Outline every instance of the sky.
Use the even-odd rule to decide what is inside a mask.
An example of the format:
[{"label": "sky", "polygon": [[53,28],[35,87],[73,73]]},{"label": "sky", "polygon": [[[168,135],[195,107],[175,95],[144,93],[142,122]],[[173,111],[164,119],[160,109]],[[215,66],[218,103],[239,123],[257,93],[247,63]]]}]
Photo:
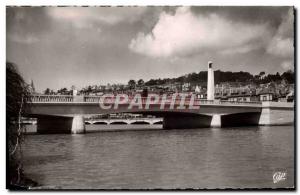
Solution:
[{"label": "sky", "polygon": [[253,74],[257,74],[262,71],[269,73],[283,72],[294,68],[294,18],[293,7],[227,7],[217,6],[207,7],[203,6],[193,7],[144,7],[6,7],[6,61],[16,63],[20,73],[28,83],[32,79],[37,90],[41,92],[47,88],[56,90],[65,87],[70,88],[73,84],[79,89],[88,85],[105,85],[109,83],[121,83],[125,84],[131,79],[142,79],[146,81],[150,79],[177,77],[189,73],[207,70],[207,62],[212,61],[214,70],[231,71],[247,71]]}]

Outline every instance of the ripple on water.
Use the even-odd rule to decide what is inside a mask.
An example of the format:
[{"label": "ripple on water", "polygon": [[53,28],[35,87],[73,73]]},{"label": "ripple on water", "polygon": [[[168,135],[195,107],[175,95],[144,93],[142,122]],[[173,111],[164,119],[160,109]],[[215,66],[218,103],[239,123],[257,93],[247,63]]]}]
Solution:
[{"label": "ripple on water", "polygon": [[[23,148],[25,161],[24,166],[26,174],[46,188],[91,189],[145,189],[162,188],[166,189],[183,188],[239,188],[292,187],[294,183],[294,128],[290,126],[278,126],[276,127],[253,127],[214,129],[172,130],[146,130],[142,128],[138,128],[133,131],[99,132],[94,132],[81,135],[27,135]],[[287,171],[287,180],[274,184],[272,177],[277,170]],[[93,132],[98,129],[94,125]],[[131,128],[128,124],[125,128]]]}]

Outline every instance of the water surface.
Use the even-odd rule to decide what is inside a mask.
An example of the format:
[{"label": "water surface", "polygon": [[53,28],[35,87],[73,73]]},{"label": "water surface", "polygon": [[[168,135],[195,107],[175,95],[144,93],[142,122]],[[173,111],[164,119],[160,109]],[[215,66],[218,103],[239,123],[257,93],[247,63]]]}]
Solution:
[{"label": "water surface", "polygon": [[[148,129],[150,125],[125,125],[113,126],[117,129],[136,129],[131,131],[118,131],[94,132],[98,129],[114,128],[108,125],[87,126],[88,134],[78,135],[57,134],[53,135],[26,135],[26,140],[23,147],[25,164],[24,165],[25,173],[34,180],[39,182],[42,187],[47,188],[82,189],[138,189],[213,188],[264,188],[293,187],[294,183],[294,127],[288,126],[230,128],[214,129],[210,128],[204,129],[158,130],[162,126],[155,126]],[[279,170],[287,173],[286,180],[273,184],[273,174]]]}]

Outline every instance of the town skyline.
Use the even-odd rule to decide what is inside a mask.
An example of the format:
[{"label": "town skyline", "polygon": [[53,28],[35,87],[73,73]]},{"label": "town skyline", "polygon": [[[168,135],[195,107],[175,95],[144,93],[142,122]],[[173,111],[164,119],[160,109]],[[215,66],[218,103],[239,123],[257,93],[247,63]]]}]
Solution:
[{"label": "town skyline", "polygon": [[[158,78],[175,78],[189,73],[207,70],[207,61],[213,61],[215,70],[230,71],[234,72],[245,71],[254,74],[264,71],[270,74],[281,73],[294,68],[293,25],[293,7],[287,7],[131,7],[89,7],[85,8],[75,7],[67,7],[63,8],[55,7],[11,8],[7,7],[7,60],[17,64],[21,73],[26,81],[33,80],[38,90],[42,90],[48,87],[58,89],[62,87],[75,85],[80,88],[91,84],[126,83],[131,79],[137,80],[141,78],[145,81]],[[235,32],[236,28],[243,29],[242,32]]]},{"label": "town skyline", "polygon": [[[116,90],[116,92],[120,91],[129,91],[139,89],[146,89],[149,87],[161,87],[181,85],[187,85],[195,87],[202,87],[206,88],[207,71],[201,71],[197,73],[195,72],[191,73],[177,77],[171,78],[160,78],[156,79],[144,80],[142,78],[135,80],[131,79],[126,83],[122,83],[90,84],[80,88],[74,85],[70,86],[65,86],[57,89],[53,89],[47,88],[41,91],[36,91],[34,86],[35,86],[32,79],[29,86],[34,89],[34,93],[55,94],[59,93],[66,94],[72,94],[72,90],[75,89],[82,93],[90,92],[95,91]],[[286,83],[294,84],[295,80],[295,75],[293,71],[289,70],[281,74],[280,75],[278,71],[276,74],[268,74],[264,71],[262,71],[256,75],[252,75],[251,73],[242,71],[236,72],[216,70],[215,72],[216,82],[216,86],[225,84],[234,83],[244,87],[248,85],[254,85],[276,83],[282,83],[283,81]]]}]

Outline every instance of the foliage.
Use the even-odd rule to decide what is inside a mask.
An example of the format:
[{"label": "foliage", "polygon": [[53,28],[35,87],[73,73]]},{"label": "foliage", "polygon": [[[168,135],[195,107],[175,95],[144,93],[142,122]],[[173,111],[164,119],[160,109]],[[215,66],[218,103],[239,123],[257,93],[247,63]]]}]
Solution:
[{"label": "foliage", "polygon": [[16,186],[26,186],[29,180],[25,178],[22,167],[22,160],[21,143],[23,139],[24,127],[21,123],[21,118],[29,107],[28,108],[29,87],[24,81],[18,72],[15,65],[13,63],[7,62],[6,65],[6,126],[7,142],[8,146],[7,151],[8,164],[7,169],[7,185],[10,189],[12,188],[16,188]]},{"label": "foliage", "polygon": [[288,81],[288,83],[294,83],[295,81],[295,76],[294,71],[293,73],[290,69],[289,71],[285,72],[281,75],[281,79],[282,78]]},{"label": "foliage", "polygon": [[129,88],[132,89],[136,86],[136,84],[135,80],[129,80],[128,83]]},{"label": "foliage", "polygon": [[51,89],[47,88],[46,89],[44,92],[45,95],[49,95],[50,94],[50,90]]},{"label": "foliage", "polygon": [[[223,82],[252,82],[258,84],[268,83],[274,81],[274,82],[283,80],[284,79],[288,81],[288,83],[294,83],[294,73],[291,71],[284,72],[281,76],[278,72],[275,75],[271,74],[265,75],[265,72],[260,72],[259,75],[253,75],[248,72],[242,72],[244,71],[236,72],[226,71],[226,72],[218,70],[216,70],[215,72],[214,70],[215,83],[217,84]],[[171,78],[161,79],[151,79],[145,83],[146,86],[161,85],[163,85],[169,83],[183,83],[187,82],[192,83],[205,83],[207,80],[207,71],[202,71],[198,73],[191,73],[187,75],[175,78],[169,79]],[[263,78],[261,77],[264,76]]]},{"label": "foliage", "polygon": [[144,85],[144,80],[143,79],[139,79],[137,82],[138,86],[140,86]]}]

